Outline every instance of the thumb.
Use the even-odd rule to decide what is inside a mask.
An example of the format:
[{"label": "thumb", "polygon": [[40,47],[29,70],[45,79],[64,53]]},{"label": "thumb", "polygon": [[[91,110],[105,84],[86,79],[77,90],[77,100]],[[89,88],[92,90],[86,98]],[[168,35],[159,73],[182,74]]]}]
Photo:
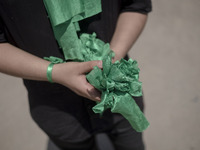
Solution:
[{"label": "thumb", "polygon": [[80,69],[79,67],[80,71],[79,69],[80,74],[86,73],[91,71],[91,69],[92,71],[94,66],[99,66],[97,67],[102,68],[102,61],[98,60],[96,61],[92,61],[84,62],[80,63]]}]

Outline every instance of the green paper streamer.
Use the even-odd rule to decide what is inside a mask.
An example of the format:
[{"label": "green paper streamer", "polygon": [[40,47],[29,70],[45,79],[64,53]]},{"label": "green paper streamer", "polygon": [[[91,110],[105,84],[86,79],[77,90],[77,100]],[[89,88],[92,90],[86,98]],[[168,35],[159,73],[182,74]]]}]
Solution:
[{"label": "green paper streamer", "polygon": [[84,19],[92,16],[101,12],[101,1],[99,0],[44,0],[44,3],[50,19],[54,33],[55,37],[58,42],[59,46],[62,47],[64,53],[65,59],[66,60],[84,61],[84,59],[81,51],[82,51],[83,48],[81,42],[78,37],[76,31],[79,30],[79,26],[77,22]]},{"label": "green paper streamer", "polygon": [[64,55],[66,61],[70,60],[75,61],[82,61],[103,60],[103,70],[99,69],[96,65],[91,72],[86,75],[87,80],[96,88],[102,92],[101,102],[98,103],[92,108],[94,112],[102,114],[105,110],[110,108],[113,113],[120,113],[129,121],[131,125],[136,131],[141,132],[147,128],[149,124],[142,112],[135,102],[132,96],[142,96],[142,84],[138,81],[139,77],[139,70],[137,62],[130,59],[127,61],[123,59],[112,64],[112,57],[114,57],[114,52],[110,49],[110,45],[104,42],[97,38],[95,33],[91,34],[81,34],[79,38],[76,31],[80,31],[78,21],[82,20],[89,17],[101,12],[101,0],[43,0],[50,19],[56,40],[57,40],[60,47],[62,48]]}]

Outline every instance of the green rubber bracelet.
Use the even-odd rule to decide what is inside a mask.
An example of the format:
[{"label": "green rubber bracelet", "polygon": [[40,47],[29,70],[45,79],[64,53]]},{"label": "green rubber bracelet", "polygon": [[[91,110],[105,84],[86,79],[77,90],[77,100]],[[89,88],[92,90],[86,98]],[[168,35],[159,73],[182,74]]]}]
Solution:
[{"label": "green rubber bracelet", "polygon": [[52,76],[52,72],[54,64],[55,63],[51,63],[48,65],[47,72],[47,78],[50,83],[53,83]]}]

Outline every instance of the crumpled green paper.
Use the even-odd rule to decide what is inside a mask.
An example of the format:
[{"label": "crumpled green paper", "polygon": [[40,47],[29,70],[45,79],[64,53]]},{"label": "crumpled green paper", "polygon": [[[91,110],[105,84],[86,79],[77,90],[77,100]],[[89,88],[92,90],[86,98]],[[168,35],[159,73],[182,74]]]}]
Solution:
[{"label": "crumpled green paper", "polygon": [[101,40],[97,38],[96,37],[96,33],[91,34],[87,34],[85,33],[80,36],[80,40],[82,44],[83,48],[80,53],[82,53],[82,55],[84,59],[84,61],[102,60],[104,60],[102,59],[106,56],[111,55],[111,57],[114,57],[115,54],[114,53],[110,48],[110,45],[107,43],[105,43]]},{"label": "crumpled green paper", "polygon": [[[57,40],[59,45],[62,49],[65,57],[65,61],[71,60],[74,61],[82,61],[103,60],[103,71],[96,66],[91,72],[86,75],[88,81],[96,88],[102,92],[101,102],[92,108],[95,113],[103,113],[106,109],[111,108],[112,113],[119,113],[123,115],[130,123],[135,130],[139,132],[143,131],[147,128],[149,124],[140,109],[135,102],[132,96],[142,96],[142,91],[141,82],[138,81],[139,75],[139,69],[137,65],[137,62],[130,59],[127,61],[123,59],[112,64],[112,57],[114,57],[114,52],[110,48],[109,44],[104,42],[97,38],[95,33],[91,34],[81,34],[79,38],[76,31],[80,31],[78,21],[94,15],[101,12],[101,0],[43,0],[50,19],[56,40]],[[54,59],[49,59],[50,61],[54,61]]]},{"label": "crumpled green paper", "polygon": [[111,112],[115,113],[119,113],[123,115],[129,122],[134,129],[139,132],[141,132],[146,129],[149,125],[149,124],[145,117],[136,103],[132,97],[133,96],[142,96],[142,83],[138,81],[139,75],[139,70],[137,62],[130,59],[127,61],[123,59],[112,64],[111,60],[111,56],[108,56],[103,58],[103,70],[99,69],[97,66],[88,74],[86,76],[89,83],[102,92],[101,102],[100,102],[95,106],[93,107],[93,111],[96,113],[103,113],[106,109],[111,108]]}]

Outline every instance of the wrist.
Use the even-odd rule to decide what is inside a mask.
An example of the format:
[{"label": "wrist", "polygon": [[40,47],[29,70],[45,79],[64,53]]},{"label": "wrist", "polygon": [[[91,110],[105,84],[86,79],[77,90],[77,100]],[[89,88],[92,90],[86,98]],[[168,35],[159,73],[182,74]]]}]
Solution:
[{"label": "wrist", "polygon": [[115,52],[115,55],[113,59],[112,60],[113,63],[118,60],[120,60],[126,56],[126,53],[124,54],[119,53]]},{"label": "wrist", "polygon": [[111,43],[110,48],[115,54],[114,59],[113,57],[113,62],[114,62],[123,58],[127,55],[128,50],[124,48],[118,46]]},{"label": "wrist", "polygon": [[60,64],[54,64],[52,71],[52,80],[55,84],[56,83],[62,84],[63,83],[62,79],[64,78],[62,76],[63,72],[62,74],[63,70],[62,68],[64,68],[62,66],[66,63],[62,63]]},{"label": "wrist", "polygon": [[47,80],[51,83],[55,82],[54,81],[54,78],[53,80],[52,75],[53,69],[55,65],[60,63],[64,63],[65,62],[61,59],[56,57],[51,56],[49,57],[44,57],[44,59],[50,61],[49,65],[48,65],[46,74]]}]

